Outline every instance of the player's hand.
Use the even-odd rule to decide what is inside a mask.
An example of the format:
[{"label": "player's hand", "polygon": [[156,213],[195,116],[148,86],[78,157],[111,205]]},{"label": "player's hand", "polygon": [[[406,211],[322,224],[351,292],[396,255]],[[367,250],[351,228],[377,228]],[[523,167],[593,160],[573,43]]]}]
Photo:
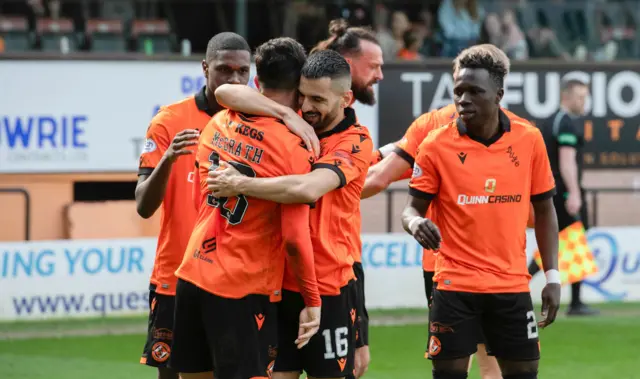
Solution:
[{"label": "player's hand", "polygon": [[366,345],[356,349],[355,354],[354,369],[355,367],[355,378],[359,378],[363,376],[367,372],[370,360],[370,355],[369,346]]},{"label": "player's hand", "polygon": [[239,191],[237,190],[239,183],[239,179],[243,175],[231,165],[225,162],[221,161],[217,170],[211,171],[208,172],[208,176],[206,180],[208,190],[211,191],[212,195],[219,198],[222,197],[230,197],[238,195]]},{"label": "player's hand", "polygon": [[198,130],[192,129],[186,129],[176,134],[173,139],[171,144],[165,153],[165,158],[172,162],[175,162],[177,158],[183,155],[193,154],[195,151],[188,148],[198,144],[198,139],[200,134]]},{"label": "player's hand", "polygon": [[300,312],[299,323],[298,338],[295,340],[298,350],[307,345],[312,336],[318,332],[320,324],[321,314],[321,307],[306,307]]},{"label": "player's hand", "polygon": [[283,121],[290,131],[302,139],[303,142],[309,151],[314,153],[316,158],[320,156],[320,145],[319,140],[315,132],[314,128],[301,118],[297,113],[292,111],[287,113],[283,120]]},{"label": "player's hand", "polygon": [[413,222],[411,233],[418,242],[425,248],[431,250],[436,250],[440,248],[440,244],[442,239],[439,229],[432,221],[426,218],[422,218],[419,222]]},{"label": "player's hand", "polygon": [[561,285],[557,283],[549,283],[543,288],[541,298],[542,296],[542,306],[541,315],[544,319],[538,323],[539,328],[544,328],[548,326],[553,323],[556,317],[557,313],[559,309],[561,296]]},{"label": "player's hand", "polygon": [[569,193],[569,194],[565,202],[565,207],[568,213],[573,216],[578,214],[582,205],[581,193]]}]

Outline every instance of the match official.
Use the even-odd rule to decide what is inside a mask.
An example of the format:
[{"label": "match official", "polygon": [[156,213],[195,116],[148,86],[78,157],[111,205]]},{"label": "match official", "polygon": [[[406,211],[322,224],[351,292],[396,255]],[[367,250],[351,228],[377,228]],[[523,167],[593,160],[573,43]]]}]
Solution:
[{"label": "match official", "polygon": [[[586,84],[574,79],[563,82],[561,90],[561,102],[559,110],[540,126],[543,134],[557,188],[557,192],[553,199],[556,211],[560,232],[579,220],[588,229],[588,217],[586,205],[584,198],[585,191],[582,187],[584,134],[583,129],[577,125],[577,118],[584,115],[586,98],[589,94],[589,90]],[[571,301],[567,315],[590,315],[599,314],[598,310],[590,307],[581,301],[581,281],[572,284]],[[533,260],[529,266],[529,273],[533,276],[541,270]]]}]

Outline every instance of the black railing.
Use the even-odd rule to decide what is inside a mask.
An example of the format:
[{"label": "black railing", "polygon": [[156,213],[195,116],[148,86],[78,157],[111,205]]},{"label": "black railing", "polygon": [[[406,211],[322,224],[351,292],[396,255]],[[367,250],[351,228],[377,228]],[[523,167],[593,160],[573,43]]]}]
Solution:
[{"label": "black railing", "polygon": [[12,194],[19,194],[23,195],[25,204],[24,207],[25,218],[24,227],[24,240],[29,242],[30,238],[30,224],[31,204],[31,200],[29,192],[23,188],[0,188],[0,195],[4,193]]},{"label": "black railing", "polygon": [[[585,190],[587,196],[591,196],[592,200],[592,216],[589,224],[593,226],[598,226],[598,195],[602,193],[608,193],[631,194],[636,193],[640,194],[640,189],[630,188],[589,188]],[[392,219],[394,215],[393,195],[397,193],[408,193],[408,188],[389,188],[385,190],[386,202],[386,229],[387,233],[392,233],[393,229]]]}]

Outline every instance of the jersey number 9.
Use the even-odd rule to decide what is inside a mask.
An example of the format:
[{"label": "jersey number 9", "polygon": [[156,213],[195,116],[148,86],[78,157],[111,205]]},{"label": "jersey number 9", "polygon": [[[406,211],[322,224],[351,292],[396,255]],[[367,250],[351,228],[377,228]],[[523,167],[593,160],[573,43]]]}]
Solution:
[{"label": "jersey number 9", "polygon": [[[236,225],[241,223],[249,204],[247,198],[242,194],[235,196],[236,200],[235,206],[231,209],[225,207],[230,199],[226,197],[218,198],[208,193],[207,200],[207,205],[214,207],[219,208],[222,216],[227,220],[230,225]],[[227,162],[242,174],[249,177],[256,177],[256,173],[250,166],[243,163],[232,161]],[[216,170],[219,166],[220,158],[217,152],[213,151],[209,156],[209,160],[211,163],[209,170],[212,171]]]}]

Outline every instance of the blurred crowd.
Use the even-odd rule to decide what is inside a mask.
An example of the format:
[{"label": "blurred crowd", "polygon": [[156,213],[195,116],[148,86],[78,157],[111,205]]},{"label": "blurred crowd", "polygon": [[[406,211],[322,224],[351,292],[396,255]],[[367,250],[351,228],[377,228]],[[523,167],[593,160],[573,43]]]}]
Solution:
[{"label": "blurred crowd", "polygon": [[[308,48],[327,36],[327,25],[332,18],[343,17],[353,26],[369,26],[377,32],[386,60],[416,61],[431,57],[452,57],[470,45],[488,42],[500,47],[514,60],[538,58],[550,59],[607,61],[640,58],[640,0],[398,0],[394,1],[352,0],[313,1],[309,0],[247,0],[241,1],[167,0],[116,0],[104,1],[82,0],[0,0],[0,35],[4,41],[12,41],[9,35],[15,28],[7,19],[23,17],[27,20],[25,33],[29,33],[28,41],[21,45],[24,50],[47,50],[42,43],[42,35],[52,32],[50,25],[39,20],[69,20],[75,34],[70,37],[72,50],[127,51],[151,52],[154,42],[159,52],[178,52],[203,51],[210,36],[220,31],[231,30],[242,32],[254,47],[272,37],[289,36],[296,38]],[[92,41],[117,32],[124,43],[98,43],[96,48]],[[148,20],[156,23],[156,30],[147,26],[133,27],[135,21]],[[118,20],[123,25],[104,27],[104,21]],[[8,48],[6,42],[0,44],[0,50],[17,50]],[[138,38],[146,31],[154,37]],[[48,44],[56,50],[57,44]],[[167,23],[159,28],[158,23]]]}]

